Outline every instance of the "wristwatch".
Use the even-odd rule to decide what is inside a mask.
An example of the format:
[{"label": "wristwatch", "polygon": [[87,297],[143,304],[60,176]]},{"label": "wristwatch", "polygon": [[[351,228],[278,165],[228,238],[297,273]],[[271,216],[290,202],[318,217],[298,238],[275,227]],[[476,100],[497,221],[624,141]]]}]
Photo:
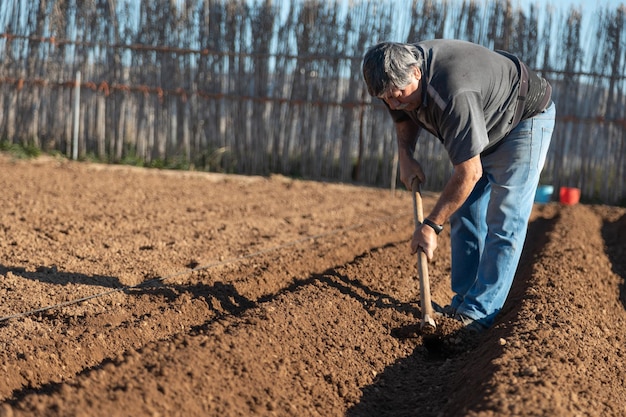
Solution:
[{"label": "wristwatch", "polygon": [[442,232],[444,228],[443,225],[439,225],[435,223],[427,218],[426,217],[423,221],[423,224],[427,225],[433,229],[437,235],[441,233]]}]

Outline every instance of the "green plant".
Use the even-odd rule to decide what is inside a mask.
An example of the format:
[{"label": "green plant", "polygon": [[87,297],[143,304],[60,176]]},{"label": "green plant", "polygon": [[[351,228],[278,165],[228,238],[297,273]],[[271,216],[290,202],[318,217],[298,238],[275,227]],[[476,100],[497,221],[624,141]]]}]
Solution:
[{"label": "green plant", "polygon": [[25,145],[20,143],[11,143],[5,140],[0,142],[0,151],[9,153],[12,157],[20,159],[25,159],[34,158],[40,156],[42,152],[40,148],[34,145],[28,144]]}]

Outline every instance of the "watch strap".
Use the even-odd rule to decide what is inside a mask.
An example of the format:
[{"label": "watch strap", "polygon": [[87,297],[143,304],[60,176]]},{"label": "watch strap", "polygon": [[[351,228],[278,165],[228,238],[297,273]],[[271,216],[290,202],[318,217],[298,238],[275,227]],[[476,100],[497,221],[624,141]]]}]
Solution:
[{"label": "watch strap", "polygon": [[427,218],[426,217],[423,221],[423,224],[427,225],[433,229],[437,235],[441,233],[443,230],[443,225],[439,225],[435,223]]}]

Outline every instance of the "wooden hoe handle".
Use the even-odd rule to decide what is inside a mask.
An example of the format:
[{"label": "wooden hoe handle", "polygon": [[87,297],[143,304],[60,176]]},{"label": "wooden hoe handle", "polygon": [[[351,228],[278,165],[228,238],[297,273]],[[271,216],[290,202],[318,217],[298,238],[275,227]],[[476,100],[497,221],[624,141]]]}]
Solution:
[{"label": "wooden hoe handle", "polygon": [[[437,327],[433,318],[433,312],[431,300],[430,288],[426,253],[418,248],[417,255],[417,265],[419,277],[420,291],[420,298],[422,313],[421,329],[427,328],[433,330]],[[412,183],[412,189],[415,227],[422,224],[424,219],[423,210],[423,206],[419,180],[415,179]]]}]

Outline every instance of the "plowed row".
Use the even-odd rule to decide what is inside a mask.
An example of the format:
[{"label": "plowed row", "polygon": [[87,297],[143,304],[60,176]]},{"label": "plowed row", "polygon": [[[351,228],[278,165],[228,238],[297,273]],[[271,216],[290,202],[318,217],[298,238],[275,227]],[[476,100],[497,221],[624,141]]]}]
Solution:
[{"label": "plowed row", "polygon": [[[6,157],[0,158],[2,205],[0,212],[0,400],[0,416],[449,416],[456,415],[479,416],[620,416],[626,414],[626,347],[626,208],[552,203],[535,207],[527,243],[512,293],[495,327],[473,339],[463,332],[449,333],[438,351],[426,349],[422,337],[398,337],[421,318],[415,260],[407,248],[413,225],[411,194],[363,187],[292,180],[281,177],[266,178],[137,169],[45,159],[15,162]],[[449,236],[446,228],[434,261],[429,264],[432,298],[443,305],[449,300]],[[426,210],[435,202],[433,195],[425,195]]]}]

